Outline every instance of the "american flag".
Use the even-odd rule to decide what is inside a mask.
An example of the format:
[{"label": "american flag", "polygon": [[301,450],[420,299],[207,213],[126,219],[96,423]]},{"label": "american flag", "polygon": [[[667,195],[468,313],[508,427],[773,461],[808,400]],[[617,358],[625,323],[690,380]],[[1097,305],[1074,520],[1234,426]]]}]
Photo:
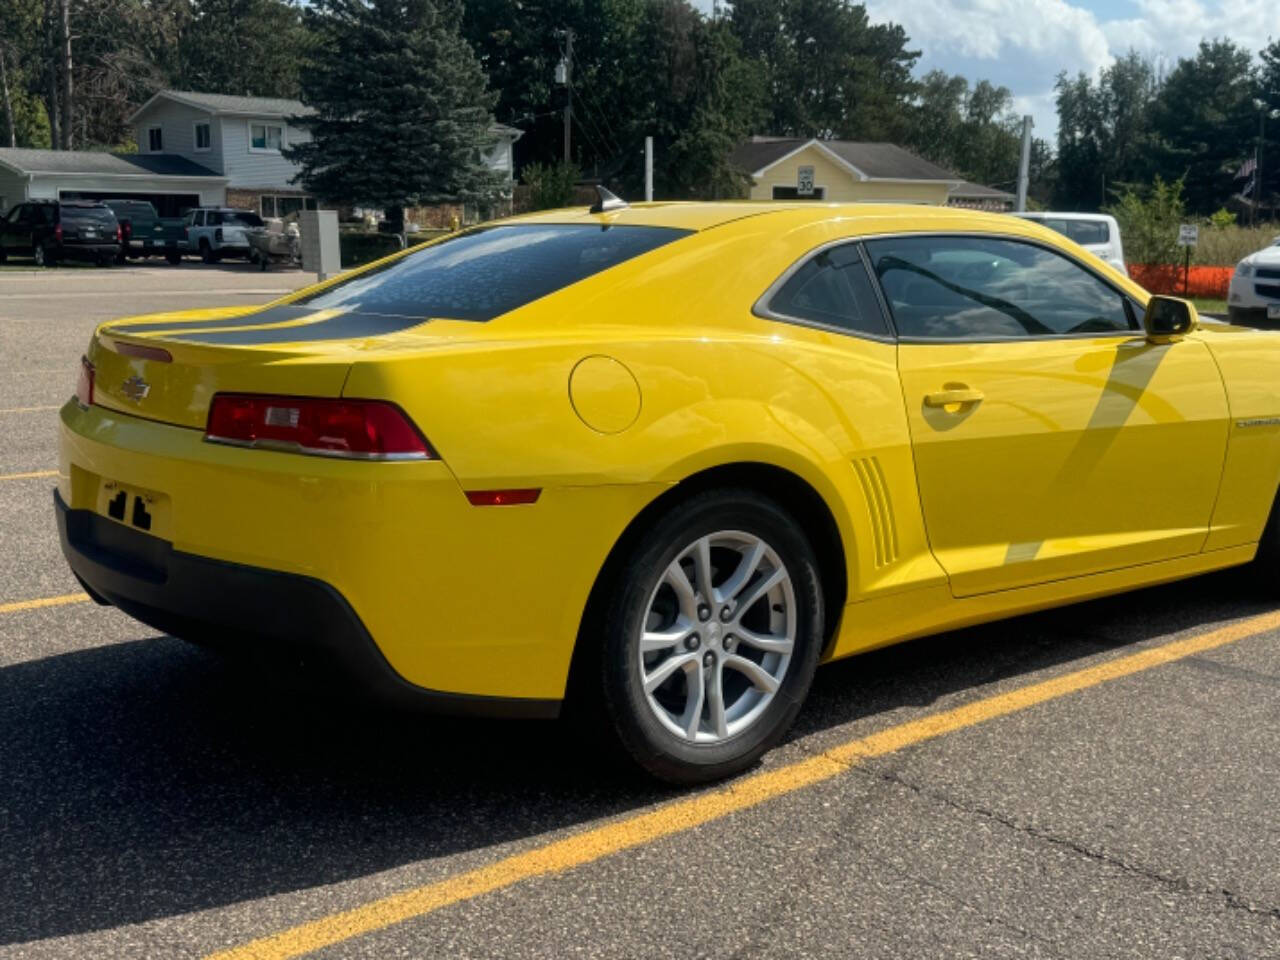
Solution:
[{"label": "american flag", "polygon": [[1242,165],[1235,176],[1235,179],[1240,179],[1252,176],[1256,169],[1257,165],[1257,161],[1256,156],[1247,159]]}]

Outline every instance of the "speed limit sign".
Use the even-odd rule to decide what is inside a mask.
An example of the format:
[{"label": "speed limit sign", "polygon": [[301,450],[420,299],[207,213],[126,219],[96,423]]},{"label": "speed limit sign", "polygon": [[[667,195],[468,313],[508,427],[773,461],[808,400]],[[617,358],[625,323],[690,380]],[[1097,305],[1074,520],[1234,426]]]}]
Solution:
[{"label": "speed limit sign", "polygon": [[811,166],[798,166],[797,193],[800,196],[812,196],[814,193],[815,167]]}]

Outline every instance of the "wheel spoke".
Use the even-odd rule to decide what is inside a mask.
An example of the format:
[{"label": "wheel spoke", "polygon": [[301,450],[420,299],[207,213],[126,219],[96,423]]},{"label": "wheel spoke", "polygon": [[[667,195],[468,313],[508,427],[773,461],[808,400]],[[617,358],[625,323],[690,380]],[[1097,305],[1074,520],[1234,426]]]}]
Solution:
[{"label": "wheel spoke", "polygon": [[686,735],[690,739],[695,739],[699,728],[705,697],[705,685],[700,666],[694,663],[691,669],[686,669],[686,681],[688,692],[685,711],[679,722]]},{"label": "wheel spoke", "polygon": [[754,687],[767,694],[771,694],[777,691],[779,684],[777,680],[761,666],[748,658],[736,655],[727,655],[724,660],[724,667],[733,669],[747,677]]},{"label": "wheel spoke", "polygon": [[749,611],[759,600],[763,596],[786,577],[785,569],[776,569],[768,576],[761,579],[751,591],[745,600],[735,607],[735,619],[739,619]]},{"label": "wheel spoke", "polygon": [[706,604],[710,605],[715,603],[715,595],[712,585],[712,569],[710,551],[710,537],[703,537],[695,544],[694,553],[695,570],[698,591]]},{"label": "wheel spoke", "polygon": [[734,630],[734,634],[743,642],[761,651],[786,655],[792,652],[794,644],[791,638],[783,636],[765,636],[738,626]]},{"label": "wheel spoke", "polygon": [[645,631],[642,635],[640,641],[640,652],[643,654],[665,650],[678,646],[696,630],[695,626],[683,613],[669,629],[658,631]]},{"label": "wheel spoke", "polygon": [[758,567],[765,553],[765,545],[758,540],[748,553],[744,555],[737,568],[731,576],[717,589],[717,602],[733,601],[737,595],[748,583]]},{"label": "wheel spoke", "polygon": [[671,586],[676,595],[681,612],[686,619],[693,621],[696,617],[697,602],[694,588],[677,559],[669,565],[664,575],[665,582]]},{"label": "wheel spoke", "polygon": [[646,676],[644,682],[644,689],[646,693],[651,693],[669,678],[678,670],[685,668],[689,663],[698,661],[698,654],[693,653],[669,657],[656,667],[653,672]]},{"label": "wheel spoke", "polygon": [[707,697],[712,728],[717,737],[724,738],[727,734],[727,727],[723,688],[723,677],[722,666],[720,662],[716,662],[709,669]]}]

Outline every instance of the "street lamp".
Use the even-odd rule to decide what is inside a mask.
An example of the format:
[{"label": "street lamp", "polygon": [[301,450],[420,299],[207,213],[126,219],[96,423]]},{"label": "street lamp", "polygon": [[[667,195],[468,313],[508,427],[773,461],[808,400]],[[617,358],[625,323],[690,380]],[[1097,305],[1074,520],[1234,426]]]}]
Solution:
[{"label": "street lamp", "polygon": [[1255,160],[1255,181],[1257,186],[1254,198],[1253,213],[1253,221],[1256,226],[1258,212],[1261,206],[1264,186],[1264,168],[1265,120],[1270,119],[1280,119],[1280,109],[1268,109],[1268,102],[1259,98],[1253,98],[1253,104],[1259,113],[1259,132]]}]

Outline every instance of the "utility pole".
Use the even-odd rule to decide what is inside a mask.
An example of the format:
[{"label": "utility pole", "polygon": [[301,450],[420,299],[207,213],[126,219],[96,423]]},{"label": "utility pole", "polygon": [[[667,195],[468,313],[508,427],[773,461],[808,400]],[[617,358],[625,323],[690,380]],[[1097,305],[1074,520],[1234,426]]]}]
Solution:
[{"label": "utility pole", "polygon": [[1024,115],[1023,122],[1021,153],[1017,186],[1016,211],[1021,212],[1026,210],[1026,203],[1029,184],[1029,165],[1031,142],[1031,132],[1033,123],[1031,115]]},{"label": "utility pole", "polygon": [[645,136],[645,151],[644,174],[645,201],[650,203],[653,199],[653,136]]},{"label": "utility pole", "polygon": [[557,37],[562,37],[565,41],[564,55],[556,69],[556,80],[565,86],[567,97],[564,109],[564,135],[563,148],[564,156],[563,161],[567,166],[571,161],[571,132],[573,93],[572,80],[572,68],[574,29],[566,28],[556,33]]}]

